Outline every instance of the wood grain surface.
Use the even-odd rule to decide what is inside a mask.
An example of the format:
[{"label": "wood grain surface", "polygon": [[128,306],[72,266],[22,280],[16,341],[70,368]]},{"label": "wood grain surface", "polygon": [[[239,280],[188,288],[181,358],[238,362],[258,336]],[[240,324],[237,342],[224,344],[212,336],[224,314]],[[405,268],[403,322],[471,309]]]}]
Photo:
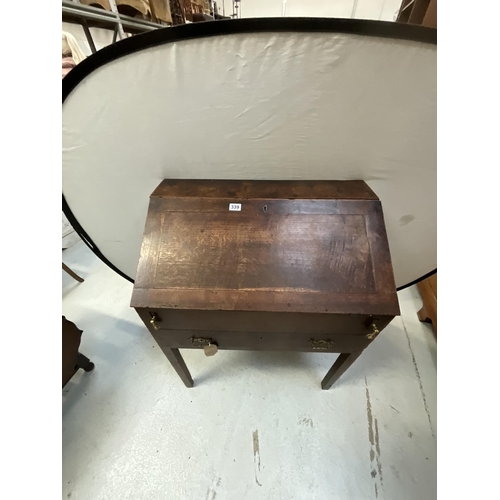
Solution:
[{"label": "wood grain surface", "polygon": [[[394,280],[380,202],[363,181],[310,182],[164,181],[152,194],[131,305],[137,307],[285,312],[398,314]],[[229,211],[229,203],[240,203],[241,211]]]}]

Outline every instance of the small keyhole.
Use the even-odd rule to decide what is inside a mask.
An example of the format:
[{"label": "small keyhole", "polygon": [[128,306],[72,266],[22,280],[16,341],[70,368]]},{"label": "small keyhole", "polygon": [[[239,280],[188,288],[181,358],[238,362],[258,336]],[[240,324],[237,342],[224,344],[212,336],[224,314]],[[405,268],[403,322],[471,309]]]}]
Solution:
[{"label": "small keyhole", "polygon": [[267,212],[267,205],[264,205],[263,208],[263,212]]}]

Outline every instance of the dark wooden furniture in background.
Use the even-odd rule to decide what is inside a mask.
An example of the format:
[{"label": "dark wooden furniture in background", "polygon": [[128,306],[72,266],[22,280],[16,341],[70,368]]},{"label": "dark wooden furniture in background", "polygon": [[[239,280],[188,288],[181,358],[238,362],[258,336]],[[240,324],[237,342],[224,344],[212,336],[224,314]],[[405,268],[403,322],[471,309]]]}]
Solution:
[{"label": "dark wooden furniture in background", "polygon": [[82,278],[73,271],[66,265],[63,262],[62,265],[62,269],[67,273],[73,278],[79,282],[84,282],[84,279]]},{"label": "dark wooden furniture in background", "polygon": [[437,28],[437,0],[403,0],[397,17],[397,22],[420,25],[432,28]]},{"label": "dark wooden furniture in background", "polygon": [[88,373],[94,369],[94,364],[85,356],[78,351],[81,339],[82,331],[77,328],[75,324],[69,321],[62,315],[62,388],[66,385],[76,372],[81,368]]},{"label": "dark wooden furniture in background", "polygon": [[178,348],[203,348],[208,356],[220,349],[247,350],[279,350],[342,353],[322,382],[322,388],[328,389],[399,312],[398,302],[381,204],[376,195],[363,181],[304,181],[300,182],[164,180],[151,195],[140,258],[131,303],[187,387],[192,387],[193,382]]},{"label": "dark wooden furniture in background", "polygon": [[420,282],[417,286],[422,297],[423,305],[420,311],[418,311],[418,318],[422,321],[433,323],[432,324],[435,333],[437,336],[437,273],[429,278]]}]

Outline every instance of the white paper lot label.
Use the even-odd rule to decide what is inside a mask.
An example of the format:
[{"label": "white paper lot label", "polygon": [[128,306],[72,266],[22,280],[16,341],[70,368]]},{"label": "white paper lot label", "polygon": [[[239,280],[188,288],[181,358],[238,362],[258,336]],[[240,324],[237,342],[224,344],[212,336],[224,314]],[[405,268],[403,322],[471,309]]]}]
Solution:
[{"label": "white paper lot label", "polygon": [[230,203],[229,206],[229,211],[241,211],[241,204]]}]

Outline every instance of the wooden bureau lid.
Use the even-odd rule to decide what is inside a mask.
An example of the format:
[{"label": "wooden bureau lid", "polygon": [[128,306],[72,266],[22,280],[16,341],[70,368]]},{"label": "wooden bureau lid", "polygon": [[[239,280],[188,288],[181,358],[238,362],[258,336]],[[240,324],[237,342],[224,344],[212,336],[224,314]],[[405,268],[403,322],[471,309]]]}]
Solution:
[{"label": "wooden bureau lid", "polygon": [[341,199],[379,200],[375,194],[364,181],[357,180],[349,181],[275,181],[271,180],[251,181],[225,180],[170,180],[164,179],[150,197],[226,198],[237,199]]},{"label": "wooden bureau lid", "polygon": [[210,181],[177,180],[162,182],[151,197],[131,305],[135,307],[216,310],[397,315],[399,312],[394,279],[380,201],[363,181],[260,181]]}]

